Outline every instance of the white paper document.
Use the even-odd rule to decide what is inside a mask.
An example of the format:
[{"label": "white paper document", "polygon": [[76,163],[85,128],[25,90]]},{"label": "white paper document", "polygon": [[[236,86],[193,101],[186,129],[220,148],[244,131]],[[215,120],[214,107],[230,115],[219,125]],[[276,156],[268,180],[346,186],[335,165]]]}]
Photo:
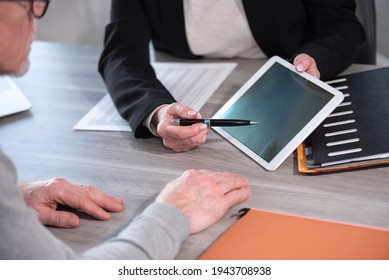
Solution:
[{"label": "white paper document", "polygon": [[[189,106],[198,112],[205,103],[232,71],[236,67],[237,63],[151,63],[154,69],[158,78],[161,82],[170,92],[178,102],[184,105]],[[132,131],[127,122],[120,116],[115,107],[109,94],[107,94],[104,98],[85,115],[74,127],[75,130],[93,130],[116,131]]]},{"label": "white paper document", "polygon": [[24,94],[16,84],[10,77],[6,76],[2,76],[0,79],[0,117],[2,117],[10,115],[28,110],[31,106],[31,104]]}]

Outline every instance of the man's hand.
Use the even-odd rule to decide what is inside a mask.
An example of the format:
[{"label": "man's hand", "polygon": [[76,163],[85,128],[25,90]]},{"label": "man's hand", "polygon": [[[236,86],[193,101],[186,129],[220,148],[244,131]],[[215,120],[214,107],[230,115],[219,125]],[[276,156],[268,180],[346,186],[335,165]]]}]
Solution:
[{"label": "man's hand", "polygon": [[226,212],[229,208],[249,198],[251,192],[248,186],[248,180],[234,173],[226,173],[214,172],[206,170],[188,170],[178,178],[168,184],[159,195],[156,200],[158,202],[163,202],[172,204],[182,211],[189,219],[191,224],[191,233],[199,232],[210,226],[219,220]]},{"label": "man's hand", "polygon": [[153,116],[152,123],[156,125],[158,134],[162,139],[164,147],[171,149],[176,152],[184,152],[198,147],[206,142],[209,129],[205,124],[196,124],[189,126],[178,126],[170,124],[172,119],[179,118],[191,119],[202,118],[200,114],[194,111],[189,107],[181,105],[177,103],[174,103],[160,108]]},{"label": "man's hand", "polygon": [[296,68],[297,71],[302,72],[306,72],[311,75],[319,79],[320,79],[320,72],[318,71],[316,63],[314,59],[308,55],[306,54],[300,54],[296,56],[293,63]]},{"label": "man's hand", "polygon": [[66,228],[74,228],[80,226],[80,219],[76,214],[65,211],[56,211],[58,204],[70,206],[75,209],[80,210],[100,220],[108,220],[112,216],[106,211],[117,212],[124,210],[124,205],[122,200],[113,197],[101,191],[90,185],[75,185],[62,178],[56,178],[43,181],[19,184],[19,187],[22,192],[26,204],[34,209],[37,213],[42,224]]}]

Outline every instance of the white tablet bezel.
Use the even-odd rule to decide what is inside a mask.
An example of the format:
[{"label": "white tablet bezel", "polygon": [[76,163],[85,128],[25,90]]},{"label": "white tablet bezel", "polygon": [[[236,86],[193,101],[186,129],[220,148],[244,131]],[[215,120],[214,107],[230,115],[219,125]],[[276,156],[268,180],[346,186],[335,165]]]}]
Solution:
[{"label": "white tablet bezel", "polygon": [[[289,70],[296,73],[304,79],[308,80],[333,95],[330,101],[316,113],[314,117],[294,136],[270,162],[268,162],[262,158],[226,131],[221,127],[211,127],[217,132],[259,164],[268,171],[273,171],[280,166],[283,161],[312,133],[315,128],[319,126],[322,121],[341,103],[344,97],[342,93],[334,88],[307,73],[299,73],[292,64],[277,56],[273,56],[229,99],[225,105],[220,108],[213,118],[221,118],[237,100],[247,92],[251,87],[273,64],[277,63]],[[251,120],[260,122],[263,120]]]}]

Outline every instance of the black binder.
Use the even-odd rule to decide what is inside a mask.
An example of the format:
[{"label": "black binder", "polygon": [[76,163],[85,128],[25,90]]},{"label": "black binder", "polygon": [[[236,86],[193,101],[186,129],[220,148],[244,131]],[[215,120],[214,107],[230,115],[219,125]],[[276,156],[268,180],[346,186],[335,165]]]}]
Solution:
[{"label": "black binder", "polygon": [[[298,149],[299,167],[299,171],[303,173],[313,173],[308,171],[312,170],[321,171],[335,171],[359,167],[374,166],[385,164],[389,164],[389,67],[340,76],[328,83],[342,92],[345,96],[344,100],[333,112],[310,136],[305,142],[303,146]],[[304,163],[306,159],[306,168],[302,167]],[[302,155],[302,151],[306,154]]]}]

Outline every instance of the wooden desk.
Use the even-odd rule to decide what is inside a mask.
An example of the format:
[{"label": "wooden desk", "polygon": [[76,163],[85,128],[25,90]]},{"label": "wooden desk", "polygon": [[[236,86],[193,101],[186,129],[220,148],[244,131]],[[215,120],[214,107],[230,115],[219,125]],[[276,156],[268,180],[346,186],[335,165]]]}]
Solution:
[{"label": "wooden desk", "polygon": [[[251,181],[252,197],[247,201],[231,209],[220,222],[208,229],[187,239],[178,254],[177,259],[195,259],[223,232],[235,221],[233,216],[241,207],[253,207],[269,210],[378,227],[389,228],[389,167],[318,176],[303,176],[296,173],[292,155],[275,172],[267,172],[253,161],[214,132],[210,133],[207,143],[198,149],[185,153],[175,153],[164,148],[159,139],[134,139],[132,133],[116,132],[73,131],[72,127],[106,94],[106,88],[97,71],[97,62],[101,49],[88,46],[76,46],[39,42],[33,45],[31,56],[32,66],[28,74],[16,81],[33,104],[31,111],[0,119],[0,146],[12,158],[18,169],[19,181],[41,180],[53,177],[63,177],[75,182],[90,183],[111,194],[125,199],[126,207],[125,212],[113,214],[113,219],[105,222],[95,220],[81,213],[82,218],[81,227],[77,229],[49,229],[77,251],[84,250],[114,235],[150,202],[165,184],[177,177],[186,169],[209,169],[235,172],[245,176]],[[201,111],[204,116],[210,116],[217,111],[260,66],[260,61],[242,60],[234,71],[211,98]],[[367,66],[354,66],[351,70],[366,70]]]}]

